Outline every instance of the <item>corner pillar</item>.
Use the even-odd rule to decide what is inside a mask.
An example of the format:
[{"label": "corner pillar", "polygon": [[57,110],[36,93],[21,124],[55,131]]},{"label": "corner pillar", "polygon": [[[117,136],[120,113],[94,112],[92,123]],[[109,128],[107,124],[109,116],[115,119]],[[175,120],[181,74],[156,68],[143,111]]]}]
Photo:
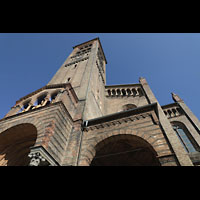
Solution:
[{"label": "corner pillar", "polygon": [[18,113],[21,109],[21,106],[20,105],[16,105],[12,107],[11,110],[3,117],[5,118]]},{"label": "corner pillar", "polygon": [[186,116],[193,125],[199,134],[200,134],[200,121],[198,119],[193,113],[190,109],[185,103],[177,94],[171,93],[172,95],[172,99],[177,103],[178,103],[181,108],[185,114]]},{"label": "corner pillar", "polygon": [[145,78],[140,78],[139,81],[140,82],[145,93],[148,101],[150,103],[157,103],[158,112],[158,116],[160,124],[166,136],[169,141],[172,148],[177,158],[177,159],[181,166],[193,166],[193,164],[190,158],[176,135],[169,121],[165,115],[159,103],[154,95],[147,82]]}]

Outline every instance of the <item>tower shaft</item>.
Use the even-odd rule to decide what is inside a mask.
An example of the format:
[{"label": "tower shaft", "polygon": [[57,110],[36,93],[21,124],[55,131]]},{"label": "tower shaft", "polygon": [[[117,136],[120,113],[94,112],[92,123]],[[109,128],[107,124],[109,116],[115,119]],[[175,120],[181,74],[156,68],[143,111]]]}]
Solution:
[{"label": "tower shaft", "polygon": [[74,47],[72,52],[65,61],[51,80],[48,85],[54,84],[67,83],[71,83],[71,84],[79,99],[82,103],[82,109],[84,121],[85,120],[93,118],[103,116],[104,112],[104,92],[106,77],[105,73],[106,69],[106,61],[101,44],[98,38],[94,39]]}]

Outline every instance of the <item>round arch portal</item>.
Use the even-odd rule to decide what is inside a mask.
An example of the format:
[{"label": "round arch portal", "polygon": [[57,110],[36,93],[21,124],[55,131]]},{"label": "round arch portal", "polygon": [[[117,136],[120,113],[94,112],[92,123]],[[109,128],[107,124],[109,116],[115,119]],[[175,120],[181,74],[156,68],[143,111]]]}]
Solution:
[{"label": "round arch portal", "polygon": [[8,129],[1,133],[0,134],[0,166],[24,166],[28,165],[29,161],[28,155],[30,152],[30,147],[33,147],[36,141],[37,137],[37,130],[35,126],[34,125],[27,123],[23,123],[25,124],[20,124],[12,127]]},{"label": "round arch portal", "polygon": [[132,135],[116,135],[105,139],[96,145],[95,150],[96,150],[96,154],[92,161],[90,165],[93,166],[160,166],[160,163],[157,158],[157,153],[149,143],[140,137]]}]

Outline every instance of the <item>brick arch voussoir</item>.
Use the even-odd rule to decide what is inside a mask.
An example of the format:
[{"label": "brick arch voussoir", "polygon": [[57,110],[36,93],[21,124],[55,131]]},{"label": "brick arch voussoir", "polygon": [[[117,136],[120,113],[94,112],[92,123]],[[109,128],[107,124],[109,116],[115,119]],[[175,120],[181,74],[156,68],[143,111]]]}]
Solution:
[{"label": "brick arch voussoir", "polygon": [[84,165],[82,166],[86,165],[90,165],[90,164],[92,160],[95,156],[96,153],[95,148],[88,148],[88,149],[83,152],[85,153],[82,153],[81,158],[79,162],[79,165]]},{"label": "brick arch voussoir", "polygon": [[36,127],[38,133],[39,128],[36,122],[37,121],[32,120],[34,119],[28,118],[26,119],[25,119],[13,122],[6,125],[0,132],[0,134],[4,132],[9,129],[18,125],[25,124],[31,124]]},{"label": "brick arch voussoir", "polygon": [[107,132],[108,133],[103,134],[103,136],[100,136],[95,139],[95,143],[92,145],[95,146],[101,142],[102,142],[103,145],[103,141],[108,138],[112,139],[110,140],[115,140],[115,138],[111,136],[122,135],[137,135],[137,131],[136,130],[126,129],[118,129],[120,130],[115,130]]},{"label": "brick arch voussoir", "polygon": [[111,136],[114,136],[121,135],[122,137],[128,135],[132,135],[136,136],[138,135],[138,131],[131,129],[118,129],[120,130],[115,130],[107,132],[100,136],[96,137],[92,144],[88,146],[88,149],[83,152],[85,153],[81,156],[82,158],[80,160],[79,165],[90,165],[90,164],[95,156],[96,152],[96,150],[95,148],[97,145],[98,144],[104,145],[106,143],[106,139],[110,138],[109,139],[109,142],[113,140],[113,141],[117,139],[116,138]]},{"label": "brick arch voussoir", "polygon": [[118,135],[119,135],[119,129],[118,131],[114,130],[115,131],[111,131],[103,133],[100,135],[95,137],[92,143],[86,147],[86,148],[83,153],[80,154],[82,154],[79,163],[80,166],[90,165],[90,164],[92,160],[95,156],[96,152],[96,149],[95,148],[97,144],[105,145],[104,144],[104,143],[107,138],[111,138],[112,140],[111,136]]},{"label": "brick arch voussoir", "polygon": [[149,140],[150,136],[149,134],[144,134],[144,132],[140,131],[138,131],[137,136],[143,139],[149,143],[153,146],[151,141]]},{"label": "brick arch voussoir", "polygon": [[159,154],[154,147],[154,143],[156,140],[156,138],[152,137],[151,134],[145,134],[141,131],[138,131],[137,136],[143,139],[151,145],[151,146],[157,154]]}]

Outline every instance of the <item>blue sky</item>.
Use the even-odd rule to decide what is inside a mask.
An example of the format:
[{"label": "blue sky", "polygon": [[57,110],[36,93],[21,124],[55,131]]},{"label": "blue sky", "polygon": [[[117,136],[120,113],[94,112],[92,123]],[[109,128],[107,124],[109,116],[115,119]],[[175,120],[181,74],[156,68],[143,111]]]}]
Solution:
[{"label": "blue sky", "polygon": [[107,85],[118,84],[127,84],[138,83],[140,76],[145,77],[153,92],[161,105],[173,103],[171,96],[171,92],[177,93],[190,108],[195,115],[200,119],[200,108],[199,104],[200,94],[199,90],[200,82],[200,34],[196,33],[103,33],[0,33],[0,65],[1,69],[0,76],[0,87],[1,91],[0,106],[0,120],[8,112],[18,99],[46,85],[72,51],[72,47],[83,42],[99,37],[108,63],[106,72],[107,74]]}]

